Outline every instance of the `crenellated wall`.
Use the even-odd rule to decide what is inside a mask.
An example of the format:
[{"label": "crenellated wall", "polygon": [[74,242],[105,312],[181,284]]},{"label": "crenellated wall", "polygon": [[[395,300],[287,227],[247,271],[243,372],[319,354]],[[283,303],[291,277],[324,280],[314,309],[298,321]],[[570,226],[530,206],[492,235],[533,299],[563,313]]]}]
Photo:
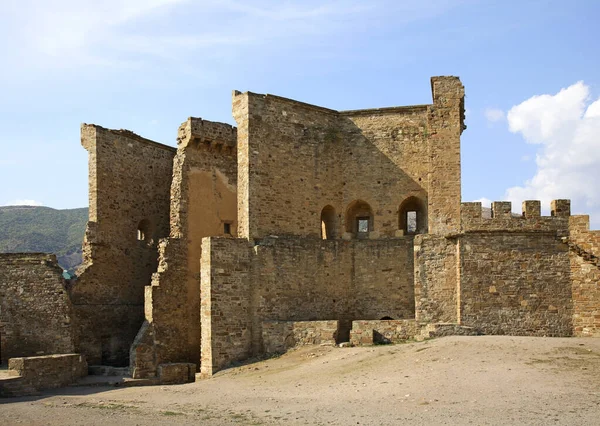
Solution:
[{"label": "crenellated wall", "polygon": [[461,213],[462,231],[466,233],[475,232],[555,232],[560,236],[565,236],[569,233],[570,200],[554,200],[551,204],[551,216],[541,216],[541,202],[536,200],[523,201],[521,217],[512,213],[512,203],[507,201],[492,202],[491,218],[484,217],[482,213],[482,206],[480,202],[467,202],[461,204]]},{"label": "crenellated wall", "polygon": [[152,273],[156,271],[158,258],[157,246],[159,239],[167,236],[169,229],[169,210],[172,167],[175,149],[143,138],[127,130],[110,130],[94,125],[83,124],[81,128],[81,142],[89,154],[89,219],[83,247],[84,262],[71,293],[75,316],[77,320],[78,351],[85,354],[89,363],[121,366],[128,365],[129,348],[143,320],[144,287],[150,284]]},{"label": "crenellated wall", "polygon": [[489,334],[568,336],[573,333],[573,309],[571,285],[572,276],[567,245],[561,241],[569,234],[570,200],[554,200],[551,204],[551,217],[541,217],[540,201],[524,201],[522,216],[513,215],[510,202],[493,202],[491,219],[482,215],[481,203],[461,203],[461,232],[444,236],[420,235],[415,238],[415,282],[416,318],[419,323],[456,323],[473,328],[479,332]]}]

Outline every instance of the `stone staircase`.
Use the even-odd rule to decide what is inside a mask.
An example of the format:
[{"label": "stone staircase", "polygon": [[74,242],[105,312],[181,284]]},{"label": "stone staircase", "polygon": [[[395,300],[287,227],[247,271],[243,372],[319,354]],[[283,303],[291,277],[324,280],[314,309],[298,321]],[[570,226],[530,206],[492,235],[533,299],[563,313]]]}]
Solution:
[{"label": "stone staircase", "polygon": [[600,257],[599,257],[588,251],[579,245],[571,241],[569,237],[561,237],[560,240],[563,244],[566,244],[569,248],[569,250],[575,253],[587,262],[599,268],[600,268]]}]

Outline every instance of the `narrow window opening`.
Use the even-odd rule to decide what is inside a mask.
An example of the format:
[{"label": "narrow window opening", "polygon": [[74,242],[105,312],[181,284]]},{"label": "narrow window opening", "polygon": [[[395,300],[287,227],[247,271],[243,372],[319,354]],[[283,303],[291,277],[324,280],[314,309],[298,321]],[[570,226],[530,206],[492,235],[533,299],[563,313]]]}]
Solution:
[{"label": "narrow window opening", "polygon": [[413,196],[405,199],[399,208],[399,229],[402,230],[406,234],[419,234],[427,232],[427,201]]},{"label": "narrow window opening", "polygon": [[223,231],[225,235],[231,235],[231,223],[224,223],[223,226]]},{"label": "narrow window opening", "polygon": [[369,204],[361,200],[356,200],[350,204],[346,212],[346,220],[345,224],[346,232],[353,234],[357,238],[367,238],[370,233],[374,231],[374,219],[373,212]]},{"label": "narrow window opening", "polygon": [[332,206],[328,205],[329,206],[324,207],[321,213],[321,235],[322,239],[336,239],[337,218],[335,210]]},{"label": "narrow window opening", "polygon": [[145,220],[140,221],[137,227],[137,240],[145,243],[149,245],[152,243],[152,232],[150,223],[147,219],[143,219]]},{"label": "narrow window opening", "polygon": [[407,233],[416,233],[418,228],[417,227],[417,212],[415,211],[408,211],[406,214]]},{"label": "narrow window opening", "polygon": [[369,217],[358,217],[357,220],[357,229],[359,233],[365,233],[369,232]]}]

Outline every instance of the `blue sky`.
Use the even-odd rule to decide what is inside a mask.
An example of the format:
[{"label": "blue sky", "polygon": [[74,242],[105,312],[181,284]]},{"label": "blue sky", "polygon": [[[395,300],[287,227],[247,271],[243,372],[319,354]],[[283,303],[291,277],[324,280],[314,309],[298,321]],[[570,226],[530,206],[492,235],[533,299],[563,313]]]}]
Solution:
[{"label": "blue sky", "polygon": [[177,128],[189,115],[235,124],[231,116],[231,90],[272,93],[339,110],[430,103],[430,75],[459,75],[466,88],[467,128],[462,137],[462,201],[511,199],[517,212],[523,199],[530,199],[573,198],[573,213],[591,213],[594,226],[600,228],[600,79],[599,30],[600,1],[463,1],[455,0],[405,1],[224,1],[146,0],[114,1],[58,0],[54,1],[0,0],[0,204],[33,203],[59,208],[87,206],[87,154],[79,142],[79,123],[93,123],[112,128],[125,128],[162,143],[174,145]]}]

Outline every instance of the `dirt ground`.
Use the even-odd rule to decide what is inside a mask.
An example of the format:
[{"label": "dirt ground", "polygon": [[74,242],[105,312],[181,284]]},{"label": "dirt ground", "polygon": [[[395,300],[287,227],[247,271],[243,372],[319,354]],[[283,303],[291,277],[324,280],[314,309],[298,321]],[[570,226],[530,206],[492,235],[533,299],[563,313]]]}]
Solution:
[{"label": "dirt ground", "polygon": [[464,337],[454,336],[416,343],[358,348],[306,347],[266,361],[225,370],[208,379],[185,385],[128,388],[74,387],[44,393],[40,396],[0,400],[0,425],[164,425],[168,424],[245,425],[334,425],[463,424],[600,425],[600,338],[537,338],[496,336]]}]

